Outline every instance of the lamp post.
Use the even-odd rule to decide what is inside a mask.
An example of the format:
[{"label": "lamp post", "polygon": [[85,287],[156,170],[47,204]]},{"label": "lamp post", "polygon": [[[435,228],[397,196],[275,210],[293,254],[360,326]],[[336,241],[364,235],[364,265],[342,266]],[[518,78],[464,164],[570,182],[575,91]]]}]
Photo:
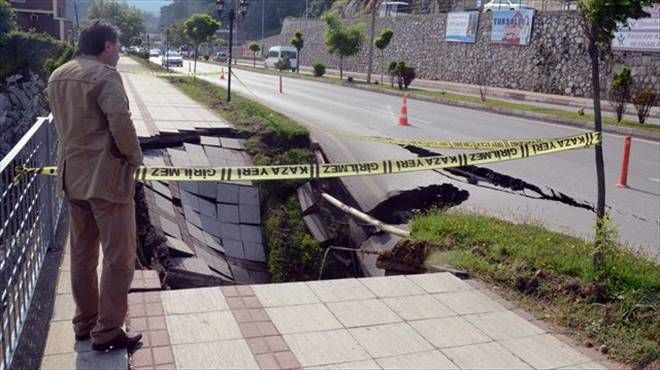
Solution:
[{"label": "lamp post", "polygon": [[[228,11],[227,17],[229,22],[229,36],[228,75],[227,102],[231,102],[231,88],[232,70],[233,48],[233,32],[234,22],[236,18],[236,12],[233,8]],[[248,0],[239,0],[238,7],[238,15],[243,17],[247,13],[248,5]],[[222,19],[222,14],[224,10],[225,4],[225,0],[216,0],[218,19]]]},{"label": "lamp post", "polygon": [[166,39],[165,58],[166,68],[168,73],[170,72],[169,65],[169,26],[166,30]]}]

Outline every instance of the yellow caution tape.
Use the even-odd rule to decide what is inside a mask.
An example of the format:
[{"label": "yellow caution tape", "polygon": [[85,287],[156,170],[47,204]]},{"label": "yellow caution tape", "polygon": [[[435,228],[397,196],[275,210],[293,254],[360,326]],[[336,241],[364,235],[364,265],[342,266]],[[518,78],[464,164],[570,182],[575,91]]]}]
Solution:
[{"label": "yellow caution tape", "polygon": [[[431,170],[493,163],[533,157],[588,147],[601,143],[601,136],[597,131],[584,134],[533,143],[526,143],[516,146],[482,152],[443,156],[434,156],[409,159],[374,161],[334,164],[313,164],[231,167],[141,167],[136,170],[135,179],[141,181],[250,181],[285,180],[379,175]],[[56,175],[57,167],[47,167],[33,168],[17,167],[15,170],[18,175],[30,173],[49,175]]]}]

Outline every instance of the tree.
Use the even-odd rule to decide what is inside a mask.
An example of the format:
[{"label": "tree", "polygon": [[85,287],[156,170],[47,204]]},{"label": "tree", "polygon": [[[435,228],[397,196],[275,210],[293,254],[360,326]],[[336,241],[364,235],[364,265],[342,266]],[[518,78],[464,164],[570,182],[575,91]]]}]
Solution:
[{"label": "tree", "polygon": [[[602,124],[600,90],[600,75],[599,54],[609,49],[615,31],[623,24],[627,24],[629,19],[637,19],[648,15],[643,9],[643,7],[659,0],[578,0],[578,7],[580,11],[583,31],[588,41],[588,53],[591,60],[592,95],[593,99],[595,132],[602,133]],[[597,218],[596,227],[595,250],[593,258],[593,263],[595,271],[599,272],[603,270],[604,252],[606,246],[601,235],[604,231],[605,203],[605,180],[602,143],[595,145],[595,156],[598,193],[597,197],[596,214]]]},{"label": "tree", "polygon": [[256,68],[256,55],[261,49],[260,45],[258,43],[254,42],[253,42],[249,44],[249,48],[253,53],[253,68]]},{"label": "tree", "polygon": [[6,36],[12,31],[16,30],[15,14],[12,8],[8,3],[7,0],[0,0],[0,45],[6,41]]},{"label": "tree", "polygon": [[328,53],[333,54],[339,54],[340,79],[343,79],[343,58],[358,54],[365,37],[364,32],[365,24],[359,24],[352,26],[345,26],[341,21],[339,17],[336,13],[330,13],[322,17],[326,24],[325,41]]},{"label": "tree", "polygon": [[297,30],[294,34],[294,35],[290,40],[290,44],[296,48],[298,54],[296,59],[297,63],[296,68],[297,73],[299,73],[300,60],[301,56],[300,52],[301,50],[304,46],[304,41],[303,39],[301,30]]},{"label": "tree", "polygon": [[201,43],[212,41],[216,32],[221,25],[208,14],[197,13],[199,14],[194,14],[184,22],[184,33],[193,43],[195,50],[194,73],[196,73],[196,65],[198,54],[198,50]]},{"label": "tree", "polygon": [[178,48],[182,46],[187,45],[190,41],[185,33],[185,29],[184,24],[185,20],[183,19],[173,24],[169,27],[169,44],[171,48]]},{"label": "tree", "polygon": [[143,14],[137,8],[116,2],[112,1],[105,1],[92,0],[89,7],[87,15],[87,19],[102,19],[116,26],[120,31],[119,40],[122,45],[131,45],[131,41],[134,37],[138,37],[145,32],[145,27]]},{"label": "tree", "polygon": [[609,93],[610,102],[615,109],[617,117],[617,122],[621,122],[626,109],[626,104],[631,100],[631,88],[633,84],[633,80],[630,69],[626,66],[625,66],[620,73],[614,75]]},{"label": "tree", "polygon": [[384,58],[384,51],[389,45],[393,36],[393,30],[389,28],[384,28],[381,32],[377,39],[375,40],[374,44],[376,48],[380,50],[381,56],[381,85],[383,82]]}]

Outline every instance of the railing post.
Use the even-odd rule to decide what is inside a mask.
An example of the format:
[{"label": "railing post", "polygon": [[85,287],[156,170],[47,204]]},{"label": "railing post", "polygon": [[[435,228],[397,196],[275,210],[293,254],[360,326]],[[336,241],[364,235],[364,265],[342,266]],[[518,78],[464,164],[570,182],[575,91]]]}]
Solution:
[{"label": "railing post", "polygon": [[[46,244],[46,250],[50,250],[54,246],[55,234],[55,227],[54,212],[55,206],[53,197],[54,183],[54,176],[38,176],[39,186],[38,191],[43,197],[43,205],[42,212],[44,212],[43,217],[44,234],[48,237]],[[39,151],[38,157],[39,161],[38,166],[43,166],[54,165],[50,162],[51,158],[50,153],[51,153],[53,141],[50,134],[52,121],[47,118],[42,118],[46,120],[42,126],[42,143],[43,145]]]}]

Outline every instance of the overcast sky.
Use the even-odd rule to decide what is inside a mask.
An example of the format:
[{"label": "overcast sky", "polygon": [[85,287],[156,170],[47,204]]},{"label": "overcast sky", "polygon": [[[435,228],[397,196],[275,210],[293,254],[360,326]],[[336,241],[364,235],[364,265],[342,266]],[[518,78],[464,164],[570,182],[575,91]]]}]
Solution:
[{"label": "overcast sky", "polygon": [[169,0],[127,0],[129,5],[133,5],[145,11],[157,14],[160,14],[160,10],[161,6],[168,5],[171,1]]}]

